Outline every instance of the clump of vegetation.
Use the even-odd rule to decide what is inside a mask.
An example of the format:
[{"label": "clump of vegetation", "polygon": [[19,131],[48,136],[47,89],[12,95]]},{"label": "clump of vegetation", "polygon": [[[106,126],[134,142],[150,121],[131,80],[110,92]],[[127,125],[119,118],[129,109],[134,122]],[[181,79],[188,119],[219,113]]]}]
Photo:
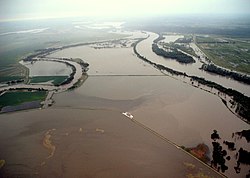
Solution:
[{"label": "clump of vegetation", "polygon": [[248,143],[249,141],[250,143],[250,129],[248,130],[244,130],[240,132],[237,132],[235,133],[241,137],[245,137]]},{"label": "clump of vegetation", "polygon": [[[236,155],[237,159],[238,158],[237,162],[237,166],[234,167],[234,168],[236,172],[236,173],[240,173],[241,170],[240,165],[241,164],[243,164],[250,165],[250,152],[247,152],[249,151],[242,149],[244,148],[240,148]],[[246,176],[246,177],[250,175],[249,174],[247,175]]]},{"label": "clump of vegetation", "polygon": [[170,74],[180,76],[189,77],[191,81],[195,81],[201,84],[211,88],[214,88],[220,92],[232,97],[234,102],[237,103],[236,111],[235,111],[238,115],[242,117],[242,118],[245,122],[250,123],[250,97],[246,96],[243,94],[237,91],[230,88],[226,88],[214,82],[206,80],[206,79],[200,77],[194,76],[190,76],[183,72],[180,72],[167,67],[160,64],[155,63],[151,61],[137,52],[136,48],[137,44],[143,40],[145,40],[143,38],[141,39],[139,39],[135,44],[133,48],[134,52],[137,56],[139,58],[148,63],[156,68],[160,70],[164,70],[170,73]]},{"label": "clump of vegetation", "polygon": [[193,49],[194,48],[191,48],[189,44],[193,41],[193,36],[191,35],[186,35],[182,38],[178,38],[176,41],[168,43],[164,43],[163,41],[160,41],[165,38],[163,36],[162,38],[160,34],[159,39],[158,41],[158,39],[154,40],[154,42],[159,44],[163,46],[166,49],[171,49],[180,50],[191,55],[196,57],[199,58],[199,57],[195,52]]},{"label": "clump of vegetation", "polygon": [[[212,142],[213,148],[213,156],[212,154],[213,159],[211,162],[211,166],[215,167],[218,171],[221,170],[222,172],[226,170],[227,170],[226,161],[227,160],[231,160],[231,156],[227,156],[227,154],[226,150],[223,150],[221,144],[215,141]],[[236,165],[234,168],[237,174],[241,172],[241,168],[240,166],[241,164],[250,165],[250,152],[247,151],[242,148],[241,148],[236,152],[235,156],[236,160],[237,158]],[[223,144],[227,145],[229,151],[235,152],[236,151],[235,144],[234,142],[225,141],[224,139]],[[232,134],[232,138],[234,138],[236,134],[240,133],[241,132],[237,132]],[[214,137],[217,138],[219,137],[216,135],[214,134],[215,132],[210,135],[214,135]],[[248,177],[249,175],[249,174],[245,176]],[[217,130],[216,133],[217,134]]]},{"label": "clump of vegetation", "polygon": [[10,85],[18,84],[19,83],[23,83],[24,81],[24,79],[20,79],[16,80],[12,80],[5,83],[7,84]]},{"label": "clump of vegetation", "polygon": [[213,160],[211,161],[211,165],[217,169],[219,172],[220,170],[224,173],[228,168],[226,165],[226,161],[225,158],[227,155],[227,151],[222,149],[222,145],[221,147],[220,143],[216,142],[217,139],[221,139],[217,131],[215,129],[211,135],[211,139],[215,141],[212,142],[213,148],[213,155],[212,153]]},{"label": "clump of vegetation", "polygon": [[199,57],[195,52],[189,45],[184,43],[185,44],[175,43],[171,43],[167,44],[164,44],[164,48],[166,45],[166,47],[175,48],[185,52],[189,54],[198,58],[199,58]]},{"label": "clump of vegetation", "polygon": [[250,152],[247,151],[242,148],[240,148],[238,152],[238,161],[237,162],[245,164],[250,165]]},{"label": "clump of vegetation", "polygon": [[245,119],[246,122],[250,123],[250,97],[246,96],[243,94],[237,91],[230,88],[226,88],[214,82],[212,82],[196,76],[189,76],[192,80],[196,81],[201,84],[209,87],[214,88],[221,92],[226,94],[229,96],[233,97],[233,100],[237,103],[237,107],[235,112],[240,116]]},{"label": "clump of vegetation", "polygon": [[212,142],[213,148],[213,152],[212,156],[213,160],[211,161],[211,165],[215,167],[219,171],[221,170],[223,173],[229,168],[225,165],[226,161],[224,157],[228,156],[227,155],[227,154],[226,150],[223,150],[220,144],[221,143],[216,142]]},{"label": "clump of vegetation", "polygon": [[[69,77],[60,84],[61,85],[65,85],[70,83],[74,78],[75,72],[76,74],[76,70],[75,66],[67,62],[65,63],[70,66],[72,68],[72,72]],[[55,85],[58,86],[60,85]]]},{"label": "clump of vegetation", "polygon": [[202,69],[209,72],[217,74],[223,76],[229,77],[235,80],[248,84],[250,84],[250,77],[246,75],[240,74],[236,72],[227,70],[219,67],[213,64],[203,64],[201,68]]},{"label": "clump of vegetation", "polygon": [[215,139],[220,139],[220,137],[217,131],[218,130],[214,130],[212,134],[211,135],[211,140],[212,138],[215,142],[217,140]]},{"label": "clump of vegetation", "polygon": [[164,43],[163,46],[171,49],[171,51],[166,51],[163,49],[159,48],[157,44],[158,42],[162,43],[161,40],[165,39],[162,34],[159,34],[159,37],[153,41],[154,43],[152,46],[152,50],[158,55],[168,58],[174,59],[181,63],[194,63],[195,61],[192,57],[185,54],[177,50],[179,49],[183,51],[192,55],[196,56],[195,52],[191,49],[193,48],[188,48],[181,45],[176,44],[179,43],[190,43],[192,40],[192,36],[185,36],[187,37],[177,39],[174,43],[168,44]]},{"label": "clump of vegetation", "polygon": [[224,141],[222,142],[226,145],[227,145],[229,150],[234,151],[236,150],[235,145],[235,143],[234,142]]},{"label": "clump of vegetation", "polygon": [[206,144],[202,143],[200,144],[197,145],[197,146],[193,148],[189,148],[190,151],[189,152],[196,157],[202,161],[206,163],[210,161],[208,160],[210,160],[208,156],[209,152],[209,148]]},{"label": "clump of vegetation", "polygon": [[160,56],[164,56],[162,57],[167,58],[176,59],[178,62],[183,63],[194,63],[195,61],[192,57],[185,54],[179,51],[175,48],[171,49],[172,50],[167,51],[158,47],[158,45],[154,43],[153,45],[152,43],[152,48],[153,52]]}]

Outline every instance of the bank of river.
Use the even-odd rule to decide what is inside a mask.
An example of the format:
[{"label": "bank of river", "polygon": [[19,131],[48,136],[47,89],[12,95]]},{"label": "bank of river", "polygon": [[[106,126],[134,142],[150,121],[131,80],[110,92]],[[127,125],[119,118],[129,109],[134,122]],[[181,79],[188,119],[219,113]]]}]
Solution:
[{"label": "bank of river", "polygon": [[[17,167],[26,175],[34,173],[34,177],[55,175],[59,178],[62,174],[69,177],[81,175],[86,175],[94,177],[119,177],[182,177],[204,175],[212,177],[219,177],[221,176],[188,155],[142,127],[135,124],[121,113],[130,112],[135,120],[180,146],[193,147],[200,143],[205,143],[212,150],[212,141],[210,136],[215,128],[223,139],[230,140],[232,132],[248,129],[249,125],[240,120],[226,108],[218,97],[171,77],[167,76],[147,63],[139,59],[133,52],[133,48],[111,48],[95,49],[88,46],[79,46],[61,50],[47,57],[54,58],[80,58],[90,64],[90,68],[88,72],[89,77],[84,84],[72,91],[54,94],[55,103],[50,109],[0,115],[0,141],[4,144],[0,151],[0,159],[4,159],[8,162],[25,165]],[[36,140],[42,140],[49,129],[50,131],[52,145],[56,147],[52,158],[47,159],[49,152]],[[230,177],[242,177],[248,171],[246,167],[242,166],[241,174],[236,174],[233,169],[235,158],[226,163],[231,169],[225,173]],[[239,139],[238,146],[247,147],[247,142]],[[7,173],[14,173],[15,167],[6,166]],[[142,45],[139,49],[147,51],[148,47],[144,50]],[[5,138],[14,138],[7,142]],[[16,149],[22,150],[22,156]],[[18,148],[11,146],[17,144]],[[148,46],[151,48],[152,43]]]},{"label": "bank of river", "polygon": [[[83,86],[70,93],[65,93],[55,96],[56,103],[54,107],[64,107],[68,105],[81,108],[101,108],[105,109],[109,108],[121,111],[128,111],[132,113],[135,119],[180,145],[188,147],[196,146],[199,143],[206,143],[212,151],[210,135],[213,129],[217,129],[225,139],[231,139],[232,132],[248,128],[248,124],[242,122],[225,107],[219,98],[203,91],[192,87],[172,78],[164,76],[156,76],[163,74],[153,69],[147,70],[151,67],[145,62],[138,63],[131,54],[131,59],[123,58],[119,57],[119,53],[130,57],[131,49],[110,49],[94,50],[86,46],[65,50],[51,55],[58,57],[62,56],[67,57],[72,55],[75,57],[81,57],[86,56],[85,60],[92,66],[96,66],[96,70],[90,67],[88,79]],[[141,70],[146,67],[146,72],[148,75],[152,74],[155,76],[126,76],[130,74],[146,74]],[[131,61],[132,59],[135,61],[133,66],[126,64],[126,60]],[[243,145],[247,147],[247,143],[242,140],[239,145]],[[224,127],[225,123],[232,125],[226,129]],[[116,64],[117,70],[112,66],[112,62]],[[234,169],[228,173],[234,175]],[[123,76],[113,76],[114,74],[123,75]],[[230,163],[232,168],[233,163],[233,159]],[[67,103],[63,102],[67,99]]]},{"label": "bank of river", "polygon": [[[18,106],[11,106],[10,109],[2,108],[4,109],[2,112],[21,110],[33,108],[37,107],[37,108],[43,105],[43,108],[45,108],[52,105],[53,102],[52,97],[54,93],[62,92],[77,86],[77,83],[81,83],[86,79],[85,72],[85,68],[78,63],[71,60],[65,59],[48,58],[42,57],[44,58],[39,58],[33,59],[36,61],[31,61],[27,62],[21,61],[21,65],[22,64],[29,68],[30,72],[30,76],[37,76],[41,75],[43,76],[46,74],[50,76],[53,75],[55,76],[68,74],[69,76],[66,82],[62,83],[60,86],[56,86],[49,84],[23,84],[23,83],[12,85],[5,86],[0,88],[0,92],[3,93],[9,91],[20,91],[24,90],[30,91],[34,90],[43,91],[48,91],[48,95],[45,100],[40,103],[33,104],[32,102],[28,103]],[[44,68],[47,64],[50,67]],[[50,65],[53,64],[53,66]]]},{"label": "bank of river", "polygon": [[210,81],[213,81],[220,84],[225,87],[234,89],[248,96],[250,96],[250,86],[236,81],[232,79],[230,79],[216,75],[211,74],[207,72],[203,71],[199,69],[202,65],[202,63],[196,58],[194,58],[196,62],[192,64],[184,65],[186,64],[181,64],[175,61],[176,60],[166,59],[164,58],[155,54],[152,50],[152,44],[155,39],[158,38],[158,34],[157,34],[150,32],[146,32],[149,34],[149,38],[148,38],[137,45],[137,50],[140,54],[158,64],[161,64],[173,69],[181,72],[185,72],[186,74],[191,75],[202,77]]},{"label": "bank of river", "polygon": [[[131,48],[121,49],[123,48],[113,49],[100,49],[96,50],[83,45],[83,47],[71,48],[52,54],[55,57],[66,57],[70,56],[84,58],[90,65],[89,76],[87,81],[79,88],[71,92],[64,93],[54,96],[56,102],[53,108],[65,108],[68,106],[80,108],[96,108],[117,110],[122,113],[128,111],[133,115],[136,120],[171,140],[181,146],[189,147],[193,147],[200,143],[206,143],[212,152],[212,142],[210,135],[215,128],[223,138],[230,140],[232,132],[236,132],[240,130],[249,128],[249,125],[240,120],[225,107],[220,98],[216,96],[193,87],[171,77],[165,76],[148,64],[135,57]],[[231,171],[225,174],[230,175],[239,176],[234,171],[233,166],[235,159],[228,162]],[[238,144],[246,147],[249,145],[243,140]],[[247,172],[246,166],[243,171],[242,175]],[[224,127],[225,123],[229,125],[227,128]],[[132,67],[129,63],[134,61]],[[123,54],[121,58],[119,54]]]}]

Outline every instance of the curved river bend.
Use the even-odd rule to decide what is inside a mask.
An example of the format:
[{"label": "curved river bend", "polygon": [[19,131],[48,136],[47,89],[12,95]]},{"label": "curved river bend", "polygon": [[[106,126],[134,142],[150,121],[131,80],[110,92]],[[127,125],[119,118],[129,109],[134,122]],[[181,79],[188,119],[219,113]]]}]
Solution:
[{"label": "curved river bend", "polygon": [[199,69],[202,65],[202,64],[196,57],[195,60],[196,62],[192,64],[186,64],[188,65],[178,63],[174,60],[164,58],[155,54],[152,50],[152,45],[154,40],[158,38],[159,35],[155,33],[149,32],[146,33],[150,36],[149,37],[141,42],[137,45],[137,51],[143,56],[144,56],[153,62],[164,65],[167,67],[171,68],[178,71],[187,73],[188,75],[192,75],[202,77],[210,81],[212,81],[222,85],[223,86],[227,88],[231,88],[236,90],[248,96],[250,96],[250,86],[240,82],[235,81],[235,80],[220,76],[211,74],[207,72],[203,71]]},{"label": "curved river bend", "polygon": [[[54,94],[55,105],[45,110],[37,110],[4,115],[0,115],[0,142],[5,145],[1,148],[0,156],[8,157],[7,161],[31,167],[40,175],[46,176],[51,175],[66,175],[70,176],[79,175],[89,175],[93,177],[107,177],[121,175],[121,177],[167,177],[183,177],[202,172],[206,175],[214,177],[220,176],[196,160],[150,133],[127,119],[122,113],[127,112],[131,113],[136,121],[180,146],[193,147],[200,143],[205,143],[212,150],[211,132],[215,129],[219,132],[221,137],[226,140],[232,140],[232,133],[249,128],[249,125],[239,119],[227,109],[218,97],[174,79],[165,75],[140,59],[133,52],[133,48],[111,48],[95,49],[88,46],[79,46],[62,50],[51,54],[48,58],[80,58],[90,64],[89,77],[80,87],[68,92]],[[152,42],[158,35],[149,32],[150,37],[138,44],[138,51],[149,59],[158,63],[167,64],[166,60],[154,54],[151,49]],[[48,153],[37,141],[42,139],[47,131],[51,131],[52,145],[56,147],[53,158],[47,159]],[[233,169],[234,163],[233,154],[229,153],[232,159],[226,163],[231,169],[224,174],[230,177],[242,177],[248,170],[242,166],[242,174],[236,174]],[[238,141],[236,147],[247,147],[248,143],[242,139]],[[22,154],[18,154],[20,149],[12,146],[21,144]],[[12,138],[10,144],[5,143],[6,138]],[[76,75],[76,79],[80,77],[81,69]],[[34,157],[33,162],[26,158]],[[213,78],[219,81],[219,77],[213,76]],[[73,160],[78,164],[72,164]],[[61,167],[70,169],[61,169]]]}]

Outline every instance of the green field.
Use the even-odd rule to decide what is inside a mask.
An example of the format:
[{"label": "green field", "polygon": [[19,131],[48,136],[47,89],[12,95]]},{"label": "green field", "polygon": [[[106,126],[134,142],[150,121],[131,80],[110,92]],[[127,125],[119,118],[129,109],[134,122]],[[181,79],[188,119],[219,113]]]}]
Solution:
[{"label": "green field", "polygon": [[37,76],[35,77],[31,77],[29,83],[41,83],[45,82],[52,81],[52,84],[55,85],[59,85],[69,77],[67,76]]},{"label": "green field", "polygon": [[27,92],[26,92],[19,91],[17,92],[7,92],[0,96],[0,108],[7,106],[13,106],[21,104],[25,102],[37,101],[41,101],[45,100],[46,96],[46,91]]},{"label": "green field", "polygon": [[19,80],[23,78],[24,77],[18,76],[4,76],[2,77],[1,75],[0,79],[0,83],[4,83],[8,81],[17,80]]},{"label": "green field", "polygon": [[227,38],[228,43],[222,43],[218,42],[218,39],[223,39],[223,37],[204,37],[200,38],[196,39],[196,43],[200,48],[208,57],[208,58],[216,64],[223,67],[248,74],[250,74],[250,43],[242,41],[235,41],[237,40]]},{"label": "green field", "polygon": [[199,43],[213,43],[220,42],[220,40],[214,37],[206,36],[196,36],[196,42]]}]

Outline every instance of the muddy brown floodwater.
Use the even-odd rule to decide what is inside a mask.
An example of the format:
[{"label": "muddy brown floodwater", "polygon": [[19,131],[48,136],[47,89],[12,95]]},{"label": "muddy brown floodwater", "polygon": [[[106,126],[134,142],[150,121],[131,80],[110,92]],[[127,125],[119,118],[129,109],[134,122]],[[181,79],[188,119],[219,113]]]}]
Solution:
[{"label": "muddy brown floodwater", "polygon": [[[146,177],[221,177],[221,176],[177,147],[165,141],[168,140],[180,146],[193,147],[200,143],[205,143],[212,150],[210,135],[215,128],[220,134],[222,138],[230,140],[232,132],[249,128],[249,126],[230,112],[217,96],[208,93],[165,75],[148,64],[142,61],[134,55],[132,48],[119,48],[95,49],[88,46],[64,49],[51,55],[55,57],[64,57],[81,58],[90,64],[89,76],[83,85],[72,91],[65,92],[54,95],[55,104],[47,109],[5,114],[0,115],[0,160],[5,160],[6,164],[0,170],[1,175],[10,175],[10,177]],[[249,170],[243,166],[240,175],[235,174],[233,170],[226,171],[226,175],[230,177],[242,177]],[[134,121],[124,116],[123,112],[132,113]],[[240,146],[247,146],[243,139]],[[233,162],[227,162],[228,166],[234,166]]]},{"label": "muddy brown floodwater", "polygon": [[[1,171],[1,176],[20,177],[104,177],[185,177],[188,175],[195,175],[202,174],[215,177],[218,177],[218,175],[191,157],[127,119],[120,112],[116,111],[97,109],[46,109],[46,110],[17,113],[5,115],[5,119],[1,118],[1,132],[5,131],[5,135],[0,135],[1,143],[1,158],[6,160],[6,164]],[[55,146],[55,152],[51,156],[51,150],[43,146],[43,140],[48,130],[50,135],[51,144]]]},{"label": "muddy brown floodwater", "polygon": [[[153,40],[157,38],[158,36],[159,35],[151,32],[148,32],[149,36],[149,38],[145,40],[138,44],[137,49],[138,52],[153,62],[164,65],[175,70],[182,72],[186,72],[186,74],[191,75],[202,77],[210,81],[216,82],[216,83],[220,84],[225,87],[234,89],[245,94],[245,95],[250,96],[250,86],[246,84],[224,77],[217,75],[211,74],[207,72],[203,71],[199,69],[202,65],[202,63],[196,58],[194,58],[196,62],[197,63],[189,64],[181,64],[176,61],[177,60],[167,59],[162,57],[155,54],[152,50],[152,46]],[[167,35],[165,41],[167,42],[171,41],[171,35],[169,40]]]}]

